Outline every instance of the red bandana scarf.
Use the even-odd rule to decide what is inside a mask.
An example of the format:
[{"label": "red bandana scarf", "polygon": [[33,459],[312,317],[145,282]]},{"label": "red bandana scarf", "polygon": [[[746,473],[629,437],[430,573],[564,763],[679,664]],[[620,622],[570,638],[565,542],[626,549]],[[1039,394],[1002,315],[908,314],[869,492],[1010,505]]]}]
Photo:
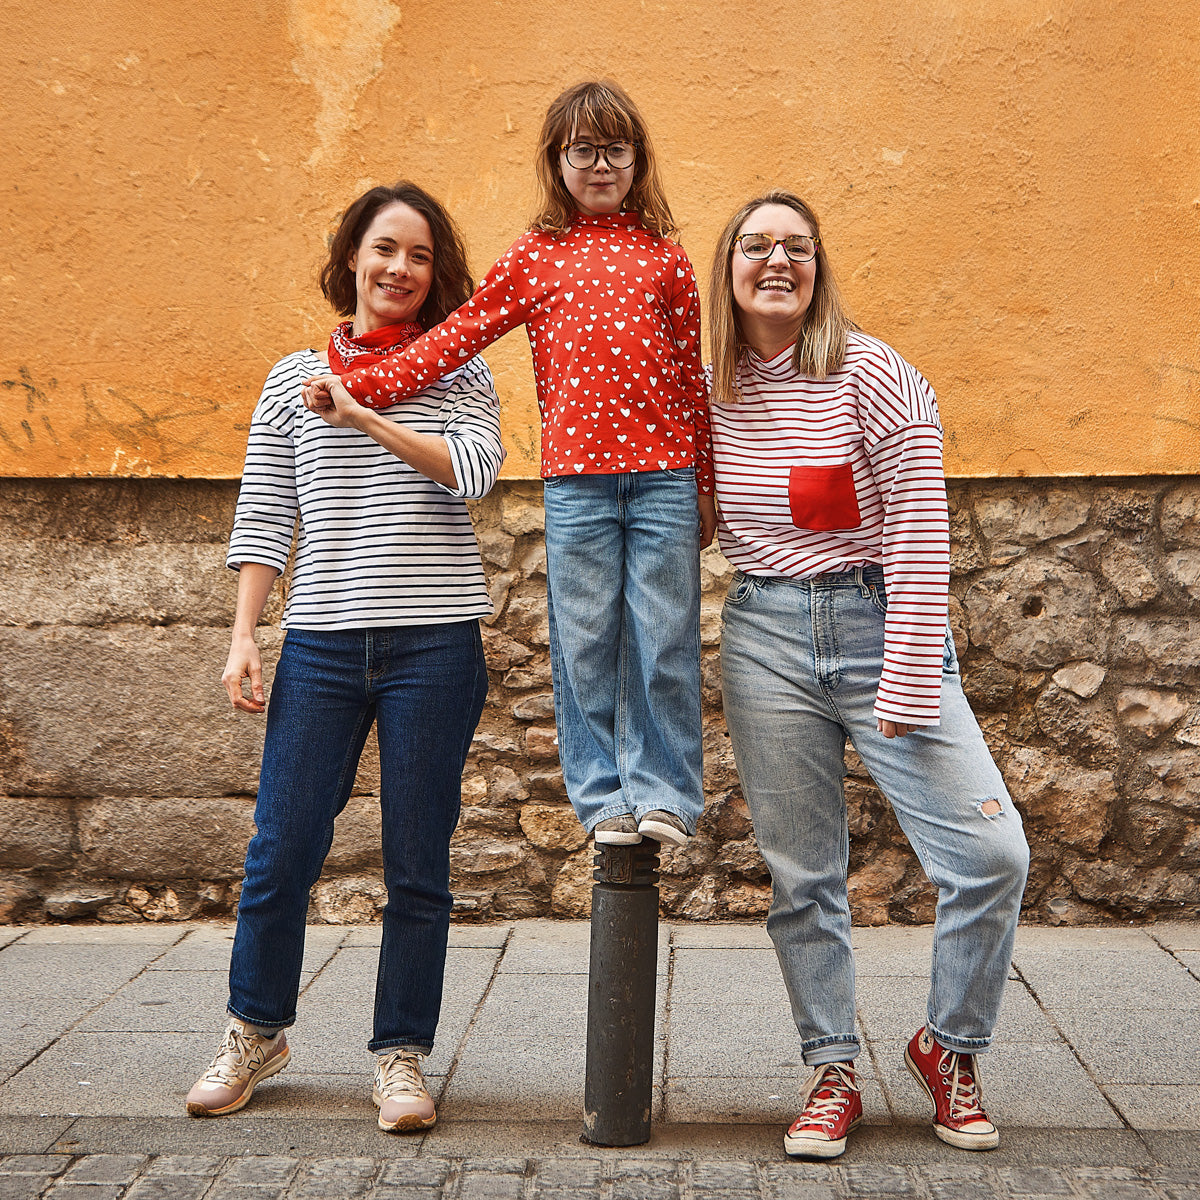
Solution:
[{"label": "red bandana scarf", "polygon": [[418,323],[408,323],[385,326],[357,337],[353,335],[353,321],[346,321],[336,327],[331,335],[328,347],[329,369],[339,376],[359,368],[374,365],[386,357],[402,350],[426,332]]}]

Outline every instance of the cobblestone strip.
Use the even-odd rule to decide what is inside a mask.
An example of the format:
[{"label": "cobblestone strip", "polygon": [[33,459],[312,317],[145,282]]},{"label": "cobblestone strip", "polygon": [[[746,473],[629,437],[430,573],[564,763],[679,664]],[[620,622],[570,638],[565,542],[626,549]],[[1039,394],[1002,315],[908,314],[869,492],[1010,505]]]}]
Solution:
[{"label": "cobblestone strip", "polygon": [[61,1155],[16,1155],[0,1158],[0,1200],[357,1200],[571,1200],[583,1196],[608,1200],[1154,1200],[1200,1200],[1200,1170],[1115,1166],[1061,1168],[1050,1166],[994,1167],[974,1162],[907,1167],[876,1164],[641,1158],[474,1159],[333,1157],[329,1158],[107,1155]]}]

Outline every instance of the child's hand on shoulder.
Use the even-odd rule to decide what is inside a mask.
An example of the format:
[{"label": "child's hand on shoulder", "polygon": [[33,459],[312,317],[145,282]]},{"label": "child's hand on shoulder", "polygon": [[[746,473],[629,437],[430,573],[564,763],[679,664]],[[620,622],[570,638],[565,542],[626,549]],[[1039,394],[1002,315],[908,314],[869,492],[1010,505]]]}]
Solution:
[{"label": "child's hand on shoulder", "polygon": [[305,405],[309,410],[319,412],[323,410],[334,408],[333,386],[340,383],[338,375],[333,374],[310,377],[303,382],[301,389],[301,394]]}]

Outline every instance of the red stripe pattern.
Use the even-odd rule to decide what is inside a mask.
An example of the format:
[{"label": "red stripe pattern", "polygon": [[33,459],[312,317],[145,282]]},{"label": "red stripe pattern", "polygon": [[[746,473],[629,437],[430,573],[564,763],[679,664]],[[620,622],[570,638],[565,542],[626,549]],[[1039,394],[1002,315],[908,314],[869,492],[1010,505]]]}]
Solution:
[{"label": "red stripe pattern", "polygon": [[862,333],[850,333],[843,368],[823,381],[799,376],[791,368],[791,347],[767,362],[748,351],[738,369],[741,403],[714,406],[711,415],[714,461],[720,510],[719,543],[727,559],[747,574],[806,579],[870,564],[882,564],[888,600],[883,664],[874,713],[880,718],[917,725],[937,725],[946,630],[949,571],[948,517],[942,459],[942,432],[934,391],[921,374],[885,343]]}]

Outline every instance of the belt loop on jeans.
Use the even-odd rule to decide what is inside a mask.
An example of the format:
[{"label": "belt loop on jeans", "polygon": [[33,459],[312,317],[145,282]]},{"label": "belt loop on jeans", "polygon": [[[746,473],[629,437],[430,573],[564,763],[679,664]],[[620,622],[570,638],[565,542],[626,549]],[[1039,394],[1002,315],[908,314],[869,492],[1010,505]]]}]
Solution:
[{"label": "belt loop on jeans", "polygon": [[870,594],[869,586],[864,581],[864,569],[861,565],[854,568],[854,579],[862,597],[867,598]]}]

